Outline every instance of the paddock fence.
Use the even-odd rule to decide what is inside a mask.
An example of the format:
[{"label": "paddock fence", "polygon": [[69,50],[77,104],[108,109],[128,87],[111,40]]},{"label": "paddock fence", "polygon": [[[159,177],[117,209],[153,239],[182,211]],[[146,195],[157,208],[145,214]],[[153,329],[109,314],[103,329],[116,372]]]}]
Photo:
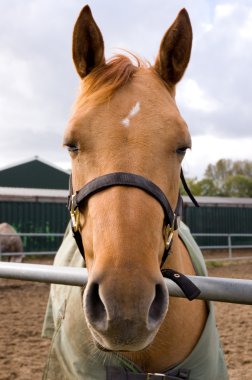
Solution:
[{"label": "paddock fence", "polygon": [[[244,259],[252,259],[252,234],[246,233],[192,233],[193,237],[194,237],[203,253],[204,255],[204,251],[225,251],[228,253],[224,256],[220,257],[215,257],[209,258],[205,258],[206,261],[222,261],[227,260],[232,261]],[[201,238],[207,238],[209,244],[205,245],[201,245]],[[241,250],[243,254],[234,255],[234,250]],[[217,240],[218,244],[215,244]],[[245,250],[246,254],[244,255]]]},{"label": "paddock fence", "polygon": [[[86,284],[88,277],[87,272],[85,268],[59,267],[48,265],[31,264],[7,262],[0,262],[0,278],[7,278],[11,279],[50,283],[78,286],[82,286]],[[252,280],[207,277],[195,276],[188,276],[202,292],[198,298],[199,299],[252,305]],[[232,256],[233,249],[238,247],[232,244],[232,237],[252,237],[252,234],[194,234],[195,238],[200,237],[203,235],[217,237],[227,238],[227,244],[223,246],[202,246],[201,249],[219,249],[227,248],[229,253],[228,259],[232,260],[237,258]],[[58,246],[64,234],[62,233],[18,233],[22,238],[41,239],[39,238],[53,239],[59,239]],[[165,279],[170,295],[174,297],[184,297],[183,293],[177,285],[169,279]],[[31,256],[55,255],[55,251],[32,251],[21,253],[26,256],[33,255]],[[9,256],[20,255],[20,253],[8,252],[0,252],[0,259]],[[15,234],[0,234],[0,240],[2,236],[12,236]],[[244,244],[240,246],[244,249]],[[252,248],[250,245],[246,248]]]},{"label": "paddock fence", "polygon": [[[210,251],[223,250],[228,252],[220,257],[214,257],[214,255],[210,258],[205,257],[205,261],[222,261],[227,260],[232,261],[246,259],[252,259],[252,234],[232,233],[192,233],[199,246],[202,251]],[[9,233],[0,233],[0,261],[5,257],[21,255],[19,252],[3,252],[1,246],[1,236],[5,237],[20,236],[22,239],[25,251],[21,253],[24,256],[54,256],[61,243],[64,233],[19,233],[15,234]],[[201,245],[201,238],[208,238],[208,245]],[[234,255],[234,250],[240,250],[243,252],[247,251],[246,255],[238,254]],[[222,244],[215,244],[216,239],[218,239],[218,243]]]},{"label": "paddock fence", "polygon": [[24,249],[22,253],[23,256],[45,256],[43,255],[54,256],[61,243],[64,233],[25,233],[0,233],[0,262],[4,257],[15,256],[20,256],[20,252],[5,252],[2,250],[1,237],[10,237],[21,236]]},{"label": "paddock fence", "polygon": [[[67,267],[53,266],[49,265],[27,264],[12,263],[6,262],[0,262],[0,277],[4,278],[39,282],[60,284],[78,286],[84,286],[87,282],[88,276],[86,268]],[[201,290],[201,294],[198,297],[198,299],[242,304],[252,305],[252,280],[239,279],[193,276],[187,276]],[[168,288],[169,294],[174,297],[185,297],[182,291],[175,283],[168,279],[164,279]]]}]

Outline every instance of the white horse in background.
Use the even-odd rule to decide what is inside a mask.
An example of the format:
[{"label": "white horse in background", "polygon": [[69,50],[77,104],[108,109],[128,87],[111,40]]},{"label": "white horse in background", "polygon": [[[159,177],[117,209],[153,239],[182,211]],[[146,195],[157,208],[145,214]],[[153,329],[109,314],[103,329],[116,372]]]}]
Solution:
[{"label": "white horse in background", "polygon": [[24,258],[23,251],[23,244],[20,236],[18,236],[16,231],[12,226],[7,223],[0,223],[0,253],[21,253],[17,255],[12,255],[8,256],[8,260],[12,262],[18,262],[18,263],[22,262],[23,256]]}]

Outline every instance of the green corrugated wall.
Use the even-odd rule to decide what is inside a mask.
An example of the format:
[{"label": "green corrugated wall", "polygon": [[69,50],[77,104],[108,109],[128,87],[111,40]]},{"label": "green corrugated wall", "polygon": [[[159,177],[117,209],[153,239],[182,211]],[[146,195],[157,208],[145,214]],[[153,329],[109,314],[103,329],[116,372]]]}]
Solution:
[{"label": "green corrugated wall", "polygon": [[[6,222],[14,226],[18,232],[30,232],[34,233],[38,232],[49,233],[63,233],[69,220],[69,215],[65,203],[24,202],[0,201],[0,222]],[[246,207],[203,206],[198,208],[188,206],[184,208],[183,217],[184,222],[189,226],[192,233],[252,233],[252,208]],[[62,238],[32,238],[34,239],[22,238],[25,245],[25,250],[29,251],[38,250],[57,250]],[[196,240],[200,246],[215,245],[227,245],[227,238],[215,237],[197,237]],[[252,239],[236,237],[232,239],[232,244],[252,244]]]},{"label": "green corrugated wall", "polygon": [[[203,206],[199,208],[191,207],[189,206],[184,208],[183,215],[183,219],[188,226],[189,226],[192,233],[237,233],[252,234],[252,207],[234,207],[220,206],[216,207],[210,206]],[[227,245],[227,238],[217,237],[197,237],[196,239],[199,245]],[[246,238],[236,237],[231,239],[233,244],[252,244],[252,238]]]},{"label": "green corrugated wall", "polygon": [[[1,201],[0,204],[0,223],[6,222],[12,225],[18,232],[33,233],[63,233],[69,220],[69,214],[65,203],[55,203],[33,202],[23,202]],[[58,249],[62,238],[58,237],[36,237],[30,238],[22,237],[25,251],[53,251]]]}]

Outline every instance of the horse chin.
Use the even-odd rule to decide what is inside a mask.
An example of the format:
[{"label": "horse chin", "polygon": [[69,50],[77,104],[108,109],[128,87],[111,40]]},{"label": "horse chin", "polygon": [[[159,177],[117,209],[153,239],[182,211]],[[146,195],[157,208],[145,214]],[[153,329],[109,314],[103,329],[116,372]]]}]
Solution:
[{"label": "horse chin", "polygon": [[142,351],[149,347],[150,346],[154,339],[156,334],[153,334],[145,339],[140,341],[138,339],[131,341],[120,341],[120,339],[110,339],[109,341],[105,338],[101,337],[100,334],[91,329],[91,333],[93,340],[94,344],[98,350],[105,352],[137,352]]},{"label": "horse chin", "polygon": [[93,340],[96,347],[98,349],[101,351],[106,352],[113,352],[111,350],[104,347],[94,339],[95,340]]}]

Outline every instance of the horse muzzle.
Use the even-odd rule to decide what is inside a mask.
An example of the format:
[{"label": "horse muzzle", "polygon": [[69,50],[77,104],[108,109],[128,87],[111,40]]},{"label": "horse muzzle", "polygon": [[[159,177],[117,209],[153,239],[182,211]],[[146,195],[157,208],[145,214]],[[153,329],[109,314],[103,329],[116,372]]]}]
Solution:
[{"label": "horse muzzle", "polygon": [[129,276],[128,281],[123,283],[119,275],[115,278],[108,276],[101,281],[98,281],[91,277],[84,293],[83,300],[85,317],[92,335],[97,345],[108,351],[138,351],[147,347],[153,340],[156,335],[168,309],[168,290],[161,275],[158,281],[151,281],[147,279],[140,281],[139,277],[133,279]]}]

